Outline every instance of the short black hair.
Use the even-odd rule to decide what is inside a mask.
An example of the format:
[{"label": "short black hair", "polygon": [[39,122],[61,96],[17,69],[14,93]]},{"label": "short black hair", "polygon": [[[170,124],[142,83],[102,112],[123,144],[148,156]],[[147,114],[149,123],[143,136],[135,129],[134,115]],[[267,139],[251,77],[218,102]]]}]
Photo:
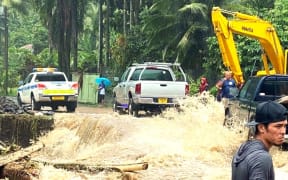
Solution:
[{"label": "short black hair", "polygon": [[[257,126],[256,124],[254,136],[258,135],[260,133],[258,129],[259,123]],[[265,123],[263,124],[266,129],[269,127],[267,126],[271,123]]]}]

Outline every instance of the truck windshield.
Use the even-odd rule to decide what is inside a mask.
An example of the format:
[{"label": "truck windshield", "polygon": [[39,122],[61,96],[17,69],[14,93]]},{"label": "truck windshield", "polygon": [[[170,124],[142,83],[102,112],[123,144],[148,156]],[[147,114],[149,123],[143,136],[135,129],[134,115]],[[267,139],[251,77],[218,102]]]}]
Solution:
[{"label": "truck windshield", "polygon": [[144,70],[141,76],[141,80],[158,81],[173,81],[173,79],[170,72],[169,71],[165,69],[152,68],[148,68]]}]

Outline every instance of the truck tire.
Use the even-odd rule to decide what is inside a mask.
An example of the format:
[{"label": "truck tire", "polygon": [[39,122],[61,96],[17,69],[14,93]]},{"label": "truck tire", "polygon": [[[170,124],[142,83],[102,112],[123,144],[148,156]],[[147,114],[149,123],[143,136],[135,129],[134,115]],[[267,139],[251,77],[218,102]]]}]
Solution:
[{"label": "truck tire", "polygon": [[233,118],[229,108],[226,108],[225,111],[225,115],[223,125],[224,126],[228,128],[233,128],[234,122],[233,123]]},{"label": "truck tire", "polygon": [[19,94],[17,97],[17,102],[20,107],[22,107],[23,104],[21,98]]},{"label": "truck tire", "polygon": [[77,102],[71,102],[66,105],[67,112],[75,112],[77,106]]},{"label": "truck tire", "polygon": [[41,109],[41,105],[37,102],[36,102],[34,97],[32,94],[31,99],[31,109],[32,111],[36,110],[40,110]]},{"label": "truck tire", "polygon": [[113,101],[113,105],[112,109],[113,107],[113,112],[119,112],[119,110],[117,106],[118,106],[117,99],[116,101],[116,96],[114,96]]},{"label": "truck tire", "polygon": [[128,114],[134,116],[135,117],[139,117],[139,111],[137,107],[134,103],[132,98],[129,98],[128,110]]},{"label": "truck tire", "polygon": [[113,101],[113,105],[112,109],[113,107],[113,112],[117,112],[119,115],[126,114],[125,109],[118,106],[121,105],[117,102],[116,97],[114,97]]},{"label": "truck tire", "polygon": [[51,107],[53,111],[56,111],[58,108],[58,106],[56,105],[52,105]]}]

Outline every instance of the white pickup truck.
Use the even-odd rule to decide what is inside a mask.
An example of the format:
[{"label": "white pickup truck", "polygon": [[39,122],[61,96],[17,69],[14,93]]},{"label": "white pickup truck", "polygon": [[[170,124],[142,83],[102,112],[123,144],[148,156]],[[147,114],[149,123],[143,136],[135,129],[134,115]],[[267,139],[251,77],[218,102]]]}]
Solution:
[{"label": "white pickup truck", "polygon": [[77,106],[78,92],[78,83],[69,81],[68,80],[64,72],[60,72],[55,68],[34,68],[32,73],[29,74],[26,78],[21,84],[17,91],[17,101],[20,106],[27,104],[31,105],[31,110],[40,110],[42,106],[50,106],[54,110],[58,109],[58,106],[66,106],[67,112],[74,112]]},{"label": "white pickup truck", "polygon": [[147,62],[142,64],[134,64],[126,69],[126,70],[121,77],[120,81],[117,85],[113,90],[113,95],[114,99],[113,108],[114,111],[128,111],[128,113],[138,118],[140,110],[156,112],[161,112],[164,108],[169,107],[174,107],[179,105],[179,99],[185,98],[189,93],[189,86],[186,81],[186,77],[179,63],[167,63]]}]

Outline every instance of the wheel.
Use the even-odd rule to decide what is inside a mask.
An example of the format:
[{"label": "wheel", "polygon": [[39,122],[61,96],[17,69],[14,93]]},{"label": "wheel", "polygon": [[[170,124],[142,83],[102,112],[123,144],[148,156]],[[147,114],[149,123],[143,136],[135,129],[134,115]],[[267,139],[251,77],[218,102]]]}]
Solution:
[{"label": "wheel", "polygon": [[134,116],[135,117],[139,117],[139,111],[137,107],[134,103],[132,98],[129,98],[128,110],[128,114]]},{"label": "wheel", "polygon": [[40,110],[41,109],[41,105],[37,102],[36,103],[35,99],[33,95],[31,98],[31,109],[32,111],[36,110]]},{"label": "wheel", "polygon": [[77,106],[77,102],[70,102],[70,103],[66,105],[67,112],[75,112],[75,110]]},{"label": "wheel", "polygon": [[223,125],[228,128],[230,129],[234,128],[234,118],[229,116],[225,116],[224,123]]},{"label": "wheel", "polygon": [[116,100],[116,97],[114,97],[113,101],[113,105],[112,109],[113,107],[113,112],[116,112],[121,115],[121,114],[125,114],[125,110],[123,108],[119,108],[118,105],[119,105]]},{"label": "wheel", "polygon": [[113,112],[119,112],[119,110],[117,106],[118,106],[118,104],[116,100],[116,96],[114,96],[113,101],[113,105],[112,109],[113,107]]},{"label": "wheel", "polygon": [[[253,126],[249,127],[249,128],[247,136],[247,140],[250,140],[255,138],[256,126]],[[250,122],[254,120],[255,119],[255,115],[252,115],[249,119],[248,123],[249,122]]]},{"label": "wheel", "polygon": [[53,111],[56,111],[58,108],[58,106],[56,105],[52,105],[51,107]]},{"label": "wheel", "polygon": [[133,102],[132,98],[129,98],[128,110],[128,114],[131,115],[133,115]]},{"label": "wheel", "polygon": [[20,107],[22,107],[23,103],[22,103],[20,95],[18,95],[17,98],[17,102]]}]

